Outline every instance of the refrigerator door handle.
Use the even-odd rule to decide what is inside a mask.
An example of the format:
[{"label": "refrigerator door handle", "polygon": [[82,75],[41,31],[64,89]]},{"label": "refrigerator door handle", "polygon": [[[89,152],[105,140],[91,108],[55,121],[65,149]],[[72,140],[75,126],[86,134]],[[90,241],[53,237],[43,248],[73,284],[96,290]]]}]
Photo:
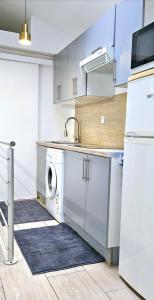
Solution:
[{"label": "refrigerator door handle", "polygon": [[126,132],[126,137],[130,137],[133,136],[131,137],[135,136],[133,137],[137,136],[137,133],[134,131],[129,131],[131,132]]},{"label": "refrigerator door handle", "polygon": [[148,95],[147,93],[147,98],[152,98],[154,95],[154,93],[149,93]]}]

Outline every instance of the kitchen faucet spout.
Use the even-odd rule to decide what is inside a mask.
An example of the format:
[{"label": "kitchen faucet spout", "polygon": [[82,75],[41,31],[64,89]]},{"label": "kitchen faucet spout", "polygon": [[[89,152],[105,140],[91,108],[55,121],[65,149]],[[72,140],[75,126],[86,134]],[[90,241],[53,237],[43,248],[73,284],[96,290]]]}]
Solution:
[{"label": "kitchen faucet spout", "polygon": [[74,141],[75,143],[79,143],[80,139],[79,130],[79,122],[77,118],[75,117],[71,117],[67,118],[67,119],[65,123],[65,125],[64,136],[67,137],[68,136],[67,125],[70,120],[74,120],[77,124],[77,134],[78,135],[74,136]]}]

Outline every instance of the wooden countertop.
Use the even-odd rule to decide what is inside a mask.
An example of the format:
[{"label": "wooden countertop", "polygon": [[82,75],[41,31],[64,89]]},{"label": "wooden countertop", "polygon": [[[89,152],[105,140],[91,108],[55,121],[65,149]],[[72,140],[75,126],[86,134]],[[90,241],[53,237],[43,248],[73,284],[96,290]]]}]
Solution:
[{"label": "wooden countertop", "polygon": [[38,145],[43,146],[48,148],[52,148],[64,150],[77,152],[82,153],[104,157],[113,158],[121,155],[124,153],[123,149],[119,149],[101,148],[103,147],[89,145],[85,146],[76,146],[72,144],[65,144],[53,142],[42,141],[38,141],[37,144]]}]

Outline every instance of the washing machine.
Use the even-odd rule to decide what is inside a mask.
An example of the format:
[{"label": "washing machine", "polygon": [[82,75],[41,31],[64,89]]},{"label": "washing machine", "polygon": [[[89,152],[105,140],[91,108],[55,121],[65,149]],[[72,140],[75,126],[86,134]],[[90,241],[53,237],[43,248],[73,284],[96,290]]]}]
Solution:
[{"label": "washing machine", "polygon": [[63,222],[63,194],[64,174],[64,151],[59,149],[47,148],[46,159],[46,176],[45,180],[46,184],[46,195],[45,206],[46,208],[53,217],[59,222]]}]

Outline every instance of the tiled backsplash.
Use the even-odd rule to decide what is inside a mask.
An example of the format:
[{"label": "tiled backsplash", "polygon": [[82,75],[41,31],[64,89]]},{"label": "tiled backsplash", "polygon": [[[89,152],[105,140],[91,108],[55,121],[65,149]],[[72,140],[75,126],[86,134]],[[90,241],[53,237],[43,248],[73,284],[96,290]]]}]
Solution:
[{"label": "tiled backsplash", "polygon": [[[126,112],[126,105],[127,93],[117,95],[112,98],[108,98],[94,102],[90,102],[85,104],[80,105],[76,105],[75,114],[78,119],[80,123],[80,131],[81,143],[90,144],[94,144],[107,147],[116,147],[120,148],[123,147],[124,141],[125,116]],[[101,125],[101,116],[105,116],[105,123]]]}]

